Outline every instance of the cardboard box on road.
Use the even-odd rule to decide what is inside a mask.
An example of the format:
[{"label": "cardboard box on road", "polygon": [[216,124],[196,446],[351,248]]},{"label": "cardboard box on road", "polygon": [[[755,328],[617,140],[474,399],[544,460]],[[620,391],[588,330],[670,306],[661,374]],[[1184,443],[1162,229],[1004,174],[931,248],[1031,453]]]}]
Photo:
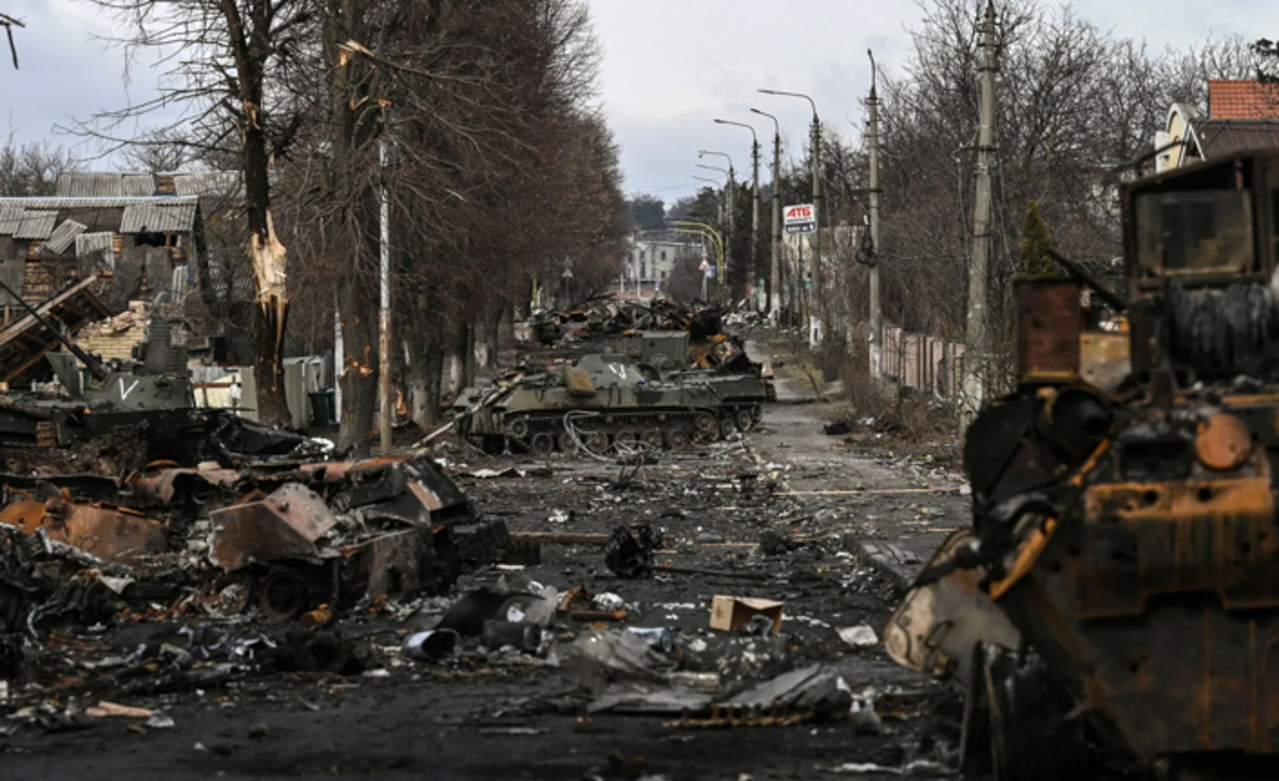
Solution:
[{"label": "cardboard box on road", "polygon": [[718,595],[713,597],[710,624],[711,629],[727,631],[740,631],[754,615],[764,614],[773,620],[773,633],[780,633],[784,602],[762,599]]}]

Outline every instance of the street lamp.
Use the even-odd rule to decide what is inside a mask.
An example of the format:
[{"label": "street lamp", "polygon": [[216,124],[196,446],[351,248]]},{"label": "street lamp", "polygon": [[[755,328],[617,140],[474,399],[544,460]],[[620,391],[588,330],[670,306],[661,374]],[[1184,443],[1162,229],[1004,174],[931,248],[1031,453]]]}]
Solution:
[{"label": "street lamp", "polygon": [[748,266],[753,274],[757,261],[757,247],[759,223],[759,208],[760,202],[759,179],[759,163],[760,147],[756,133],[752,125],[740,122],[715,118],[714,123],[741,127],[749,130],[752,136],[752,227],[750,239],[750,262]]},{"label": "street lamp", "polygon": [[770,118],[775,126],[771,192],[772,233],[771,242],[770,277],[768,312],[772,317],[777,317],[779,313],[781,283],[780,274],[781,214],[781,203],[779,195],[780,179],[780,124],[775,116],[752,107],[750,112]]},{"label": "street lamp", "polygon": [[[731,156],[724,152],[705,150],[699,150],[698,155],[699,159],[707,155],[722,157],[728,161],[729,168],[726,172],[728,176],[728,183],[726,195],[727,201],[727,225],[728,243],[731,261],[731,251],[736,239],[736,197],[734,168]],[[719,279],[721,285],[727,285],[727,279]],[[739,267],[734,263],[734,268]],[[714,169],[722,171],[724,169]],[[700,166],[709,168],[709,166]]]},{"label": "street lamp", "polygon": [[728,210],[729,233],[731,246],[732,227],[731,212],[726,203],[728,199],[728,194],[731,190],[732,173],[731,170],[699,163],[697,167],[708,170],[716,171],[726,175],[727,180],[730,184],[727,188],[717,180],[706,180],[713,181],[716,185],[721,187],[720,212],[718,218],[722,225],[725,220],[725,211]]},{"label": "street lamp", "polygon": [[[812,309],[820,312],[821,294],[820,282],[822,237],[820,221],[824,211],[820,187],[821,164],[820,159],[820,124],[815,103],[808,95],[802,93],[765,89],[757,90],[765,94],[801,98],[809,102],[813,114],[811,134],[812,156],[812,197],[817,214],[816,239],[811,259],[812,267],[811,273],[812,281]],[[810,311],[810,346],[816,346],[818,334],[812,322],[816,315]]]}]

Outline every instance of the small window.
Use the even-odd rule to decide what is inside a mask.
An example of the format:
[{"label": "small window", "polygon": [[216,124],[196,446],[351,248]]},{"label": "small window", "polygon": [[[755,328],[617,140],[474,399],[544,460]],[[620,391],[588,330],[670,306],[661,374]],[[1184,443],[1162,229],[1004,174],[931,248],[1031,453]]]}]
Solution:
[{"label": "small window", "polygon": [[666,261],[667,259],[667,253],[664,249],[662,252],[661,250],[660,257],[661,261]]},{"label": "small window", "polygon": [[644,261],[646,257],[646,255],[645,251],[641,250],[639,254],[640,261]]},{"label": "small window", "polygon": [[667,278],[667,272],[665,271],[661,271],[660,273],[660,277],[661,281],[665,281]]},{"label": "small window", "polygon": [[1250,194],[1242,190],[1203,190],[1140,195],[1137,202],[1138,245],[1140,265],[1146,276],[1247,273],[1255,269],[1252,240],[1252,218]]},{"label": "small window", "polygon": [[647,266],[645,262],[641,260],[640,271],[640,279],[643,280],[647,278]]}]

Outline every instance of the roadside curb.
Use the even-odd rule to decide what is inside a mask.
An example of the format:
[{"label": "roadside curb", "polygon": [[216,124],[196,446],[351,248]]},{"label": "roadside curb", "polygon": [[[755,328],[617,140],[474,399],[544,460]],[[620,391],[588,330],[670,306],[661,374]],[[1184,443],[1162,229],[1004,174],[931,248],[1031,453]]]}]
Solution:
[{"label": "roadside curb", "polygon": [[844,549],[852,554],[859,565],[873,569],[885,576],[892,582],[898,597],[904,596],[910,589],[923,562],[919,556],[894,543],[862,539],[850,534],[845,536],[843,542]]}]

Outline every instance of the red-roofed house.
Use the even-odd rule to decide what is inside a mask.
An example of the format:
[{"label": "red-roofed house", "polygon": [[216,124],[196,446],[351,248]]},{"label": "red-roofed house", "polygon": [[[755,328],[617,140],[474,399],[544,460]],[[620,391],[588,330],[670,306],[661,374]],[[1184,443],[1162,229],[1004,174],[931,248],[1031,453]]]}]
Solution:
[{"label": "red-roofed house", "polygon": [[1156,148],[1163,150],[1156,158],[1156,170],[1161,171],[1184,166],[1199,161],[1255,149],[1279,148],[1279,85],[1250,80],[1209,80],[1209,117],[1200,119],[1192,107],[1180,103],[1172,105],[1164,130],[1156,134]]}]

